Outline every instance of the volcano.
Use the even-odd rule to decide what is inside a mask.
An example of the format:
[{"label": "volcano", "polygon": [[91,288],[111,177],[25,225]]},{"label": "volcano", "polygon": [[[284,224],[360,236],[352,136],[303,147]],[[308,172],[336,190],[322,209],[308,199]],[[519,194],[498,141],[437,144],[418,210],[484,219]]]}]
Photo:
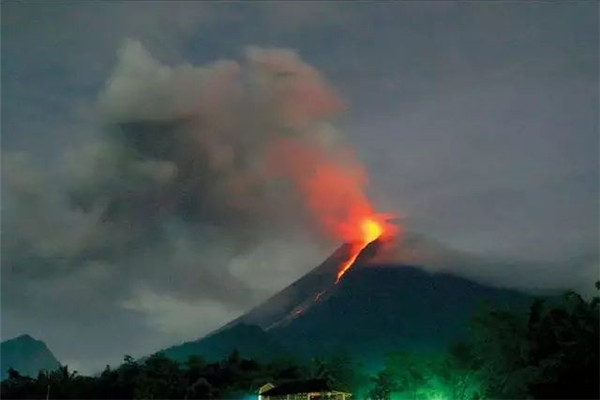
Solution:
[{"label": "volcano", "polygon": [[346,353],[365,360],[378,359],[388,351],[435,351],[466,338],[470,319],[478,306],[484,303],[511,309],[521,309],[531,302],[531,296],[518,291],[493,287],[447,273],[431,273],[417,265],[383,263],[378,261],[384,244],[376,239],[362,250],[349,270],[337,281],[340,266],[352,255],[352,244],[344,244],[322,263],[304,276],[250,311],[203,338],[166,349],[165,355],[184,362],[190,355],[200,355],[210,360],[221,359],[236,348],[244,356],[265,360],[287,355],[301,358]]}]

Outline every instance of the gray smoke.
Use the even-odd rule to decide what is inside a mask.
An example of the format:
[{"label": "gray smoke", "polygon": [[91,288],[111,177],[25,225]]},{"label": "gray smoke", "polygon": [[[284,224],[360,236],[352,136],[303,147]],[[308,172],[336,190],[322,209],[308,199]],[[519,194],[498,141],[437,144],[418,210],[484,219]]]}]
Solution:
[{"label": "gray smoke", "polygon": [[198,325],[213,327],[237,315],[319,262],[331,248],[287,179],[276,179],[263,165],[265,147],[277,139],[291,138],[332,153],[343,143],[332,122],[343,107],[341,99],[314,68],[302,61],[294,51],[248,48],[242,62],[221,61],[205,66],[180,65],[172,68],[157,62],[138,41],[127,41],[121,49],[116,66],[98,100],[102,139],[66,151],[61,165],[42,168],[26,154],[3,153],[3,185],[2,297],[5,307],[19,319],[35,318],[39,322],[39,306],[48,307],[41,318],[78,321],[82,334],[108,318],[129,320],[133,332],[141,322],[164,332],[176,332],[183,338],[200,334]]}]

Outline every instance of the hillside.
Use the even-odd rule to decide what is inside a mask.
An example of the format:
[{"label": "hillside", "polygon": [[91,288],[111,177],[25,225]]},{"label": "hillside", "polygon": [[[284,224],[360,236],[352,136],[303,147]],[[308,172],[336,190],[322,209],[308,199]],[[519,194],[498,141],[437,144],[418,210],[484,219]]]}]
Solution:
[{"label": "hillside", "polygon": [[242,354],[263,359],[280,354],[294,355],[301,358],[332,353],[345,352],[368,359],[379,358],[383,353],[393,350],[427,351],[441,349],[454,342],[466,338],[470,319],[477,308],[486,303],[513,309],[524,308],[531,300],[530,296],[514,290],[496,288],[446,273],[429,273],[416,266],[404,265],[369,265],[368,261],[377,253],[379,244],[374,242],[362,252],[355,265],[338,284],[334,284],[337,267],[347,254],[347,245],[342,246],[320,265],[304,276],[263,303],[204,338],[167,349],[166,354],[180,361],[196,353],[210,359],[221,358],[236,347]]},{"label": "hillside", "polygon": [[283,355],[285,351],[275,339],[257,326],[240,323],[223,331],[217,332],[202,339],[181,344],[164,350],[165,355],[177,361],[183,362],[187,360],[190,355],[199,355],[207,361],[218,361],[228,356],[233,349],[237,349],[242,356],[261,361],[270,361],[279,355]]},{"label": "hillside", "polygon": [[530,301],[529,296],[513,291],[486,286],[448,274],[431,274],[415,267],[401,265],[397,266],[372,266],[352,269],[344,278],[326,297],[286,324],[268,331],[282,342],[293,344],[296,354],[314,355],[332,352],[346,352],[367,357],[376,356],[391,350],[429,351],[441,349],[454,342],[466,338],[470,320],[477,308],[485,303],[516,309],[525,307]]},{"label": "hillside", "polygon": [[43,341],[37,340],[26,334],[9,340],[5,341],[0,344],[1,376],[3,380],[6,377],[8,369],[12,367],[23,375],[36,376],[39,370],[54,370],[60,366],[59,362]]}]

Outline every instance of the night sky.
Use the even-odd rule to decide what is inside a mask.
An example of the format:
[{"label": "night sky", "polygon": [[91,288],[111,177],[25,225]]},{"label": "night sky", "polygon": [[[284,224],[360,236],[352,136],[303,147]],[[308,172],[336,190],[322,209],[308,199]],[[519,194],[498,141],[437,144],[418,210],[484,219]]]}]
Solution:
[{"label": "night sky", "polygon": [[[588,293],[598,275],[599,168],[598,103],[598,2],[424,2],[296,3],[88,2],[10,2],[2,4],[2,340],[26,333],[45,341],[60,361],[82,372],[94,372],[128,354],[138,357],[169,345],[197,338],[227,322],[312,269],[340,244],[320,234],[299,210],[298,200],[267,180],[255,186],[256,153],[277,134],[288,129],[333,147],[351,145],[369,177],[368,193],[377,210],[399,214],[405,228],[479,261],[458,271],[496,285],[530,289],[574,288]],[[278,80],[292,74],[298,83],[300,108],[282,108],[272,93],[280,86],[268,72],[276,68]],[[229,135],[226,147],[191,143],[188,133],[198,121],[214,135]],[[314,129],[310,123],[319,117],[328,121]],[[234,151],[236,164],[225,169],[215,168],[230,162]],[[161,161],[146,161],[147,154],[160,155]]]}]

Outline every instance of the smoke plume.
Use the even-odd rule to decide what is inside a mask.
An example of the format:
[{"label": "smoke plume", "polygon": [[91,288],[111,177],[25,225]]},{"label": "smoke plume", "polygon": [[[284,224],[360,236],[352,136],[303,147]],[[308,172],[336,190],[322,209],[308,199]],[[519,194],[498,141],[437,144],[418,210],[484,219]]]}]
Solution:
[{"label": "smoke plume", "polygon": [[242,240],[254,236],[257,230],[273,227],[277,230],[302,225],[321,235],[338,241],[352,239],[347,223],[372,212],[364,193],[366,175],[350,149],[333,127],[333,120],[343,108],[343,102],[317,71],[289,50],[247,49],[244,62],[220,61],[205,67],[184,66],[166,67],[154,60],[138,42],[128,42],[121,51],[120,60],[101,97],[100,101],[111,137],[119,178],[120,185],[112,174],[82,190],[80,184],[74,194],[80,204],[88,206],[98,199],[98,187],[111,187],[103,216],[106,221],[122,221],[124,216],[144,224],[150,223],[161,213],[173,214],[185,220],[223,227]]},{"label": "smoke plume", "polygon": [[[4,154],[3,219],[5,234],[2,241],[3,303],[25,322],[31,315],[38,327],[44,317],[53,322],[67,315],[90,329],[110,317],[121,327],[143,318],[156,329],[182,332],[182,339],[203,333],[188,319],[192,308],[200,315],[220,315],[223,320],[205,321],[206,328],[214,328],[317,265],[339,242],[353,239],[349,222],[372,212],[364,191],[367,181],[365,172],[334,125],[344,107],[343,100],[318,72],[291,50],[248,48],[241,61],[218,61],[205,66],[160,64],[139,42],[130,40],[121,48],[116,65],[98,99],[101,133],[96,141],[66,150],[61,163],[55,168],[40,169],[27,154]],[[35,310],[42,304],[50,306],[41,318]],[[182,310],[179,331],[175,308]],[[124,328],[136,333],[137,324]]]}]

